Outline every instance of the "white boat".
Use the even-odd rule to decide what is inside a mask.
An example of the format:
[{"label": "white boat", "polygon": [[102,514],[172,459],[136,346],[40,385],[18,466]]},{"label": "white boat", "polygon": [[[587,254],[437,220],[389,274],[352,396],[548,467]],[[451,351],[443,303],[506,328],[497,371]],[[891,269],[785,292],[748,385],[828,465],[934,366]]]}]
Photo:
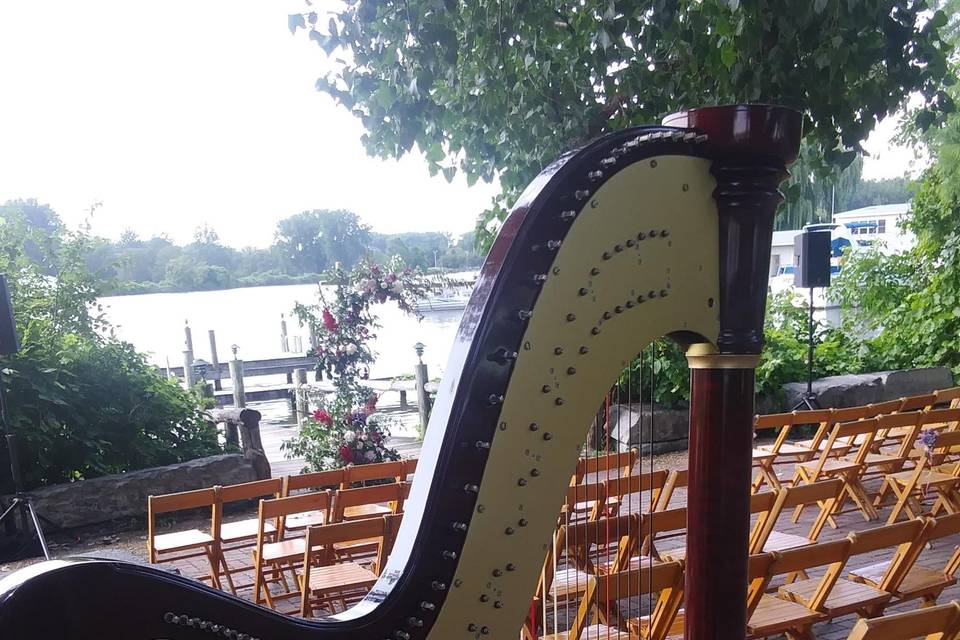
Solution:
[{"label": "white boat", "polygon": [[452,311],[465,309],[470,297],[469,294],[455,294],[445,295],[432,295],[428,297],[420,299],[416,302],[416,310],[421,313],[441,311]]}]

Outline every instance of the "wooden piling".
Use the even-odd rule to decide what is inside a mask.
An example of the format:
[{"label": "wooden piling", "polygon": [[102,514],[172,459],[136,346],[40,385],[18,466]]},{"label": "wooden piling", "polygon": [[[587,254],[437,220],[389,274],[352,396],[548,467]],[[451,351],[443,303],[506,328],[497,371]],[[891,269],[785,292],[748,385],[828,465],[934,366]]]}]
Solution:
[{"label": "wooden piling", "polygon": [[213,379],[214,389],[218,391],[222,390],[221,376],[218,356],[216,343],[215,332],[212,328],[208,332],[211,355],[211,359],[213,374]]},{"label": "wooden piling", "polygon": [[234,407],[239,408],[245,408],[245,402],[244,380],[243,371],[243,361],[235,358],[229,362],[229,368],[233,391],[233,395]]},{"label": "wooden piling", "polygon": [[418,409],[422,433],[426,433],[430,412],[430,399],[425,386],[429,380],[427,365],[421,362],[415,365],[415,375]]},{"label": "wooden piling", "polygon": [[184,380],[187,388],[192,388],[195,382],[195,378],[193,368],[193,355],[192,350],[186,348],[183,352],[183,358]]},{"label": "wooden piling", "polygon": [[294,382],[295,414],[298,424],[308,416],[309,412],[309,400],[306,386],[307,382],[307,370],[303,368],[296,368],[293,372]]},{"label": "wooden piling", "polygon": [[281,314],[281,350],[284,354],[290,351],[289,346],[288,332],[287,325],[284,314]]},{"label": "wooden piling", "polygon": [[185,335],[185,349],[191,353],[191,358],[194,351],[192,339],[192,332],[187,319],[185,321],[184,331]]}]

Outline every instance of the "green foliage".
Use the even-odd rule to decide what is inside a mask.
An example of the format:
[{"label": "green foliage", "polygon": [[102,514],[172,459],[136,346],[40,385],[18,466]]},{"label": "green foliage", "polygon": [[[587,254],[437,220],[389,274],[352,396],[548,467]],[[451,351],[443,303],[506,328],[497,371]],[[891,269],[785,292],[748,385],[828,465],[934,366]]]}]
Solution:
[{"label": "green foliage", "polygon": [[541,168],[565,151],[605,131],[656,121],[665,114],[684,107],[750,101],[792,105],[805,109],[807,135],[819,161],[842,167],[850,163],[876,120],[894,113],[911,93],[922,96],[921,126],[927,127],[954,104],[941,88],[947,71],[946,45],[938,32],[947,22],[944,12],[928,13],[924,0],[820,0],[812,3],[789,0],[729,0],[526,2],[514,3],[441,0],[357,0],[323,16],[312,11],[289,22],[292,30],[304,29],[329,56],[340,50],[337,68],[316,84],[359,117],[367,130],[363,140],[371,154],[399,158],[417,145],[429,162],[431,171],[449,177],[462,170],[470,181],[498,177],[504,191],[478,222],[478,240],[485,246],[508,204]]},{"label": "green foliage", "polygon": [[[0,208],[0,272],[8,276],[22,347],[15,355],[0,358],[0,381],[7,390],[12,427],[18,436],[25,482],[28,488],[176,462],[221,452],[214,428],[203,419],[199,397],[164,377],[128,344],[111,338],[109,324],[95,304],[104,283],[100,275],[91,273],[85,264],[97,242],[83,232],[66,232],[51,210],[43,225],[35,224],[36,203],[11,202]],[[10,478],[0,471],[0,494],[11,490]],[[2,448],[0,468],[7,469],[7,450]]]}]

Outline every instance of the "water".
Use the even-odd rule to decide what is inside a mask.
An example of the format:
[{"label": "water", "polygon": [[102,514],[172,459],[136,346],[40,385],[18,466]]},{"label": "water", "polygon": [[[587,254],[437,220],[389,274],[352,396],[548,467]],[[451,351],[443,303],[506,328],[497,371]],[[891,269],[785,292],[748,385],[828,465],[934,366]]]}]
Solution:
[{"label": "water", "polygon": [[[188,319],[192,332],[195,358],[211,359],[207,330],[215,330],[220,363],[231,359],[231,344],[239,345],[238,356],[245,361],[283,356],[280,334],[281,313],[286,316],[290,348],[294,348],[294,336],[300,336],[305,349],[309,346],[308,332],[291,315],[295,303],[316,303],[317,285],[287,285],[180,293],[166,293],[105,297],[100,301],[119,338],[131,343],[157,366],[165,366],[168,357],[171,366],[183,365],[184,321]],[[433,312],[424,315],[422,321],[406,314],[393,303],[375,306],[380,327],[372,344],[377,359],[371,370],[372,379],[411,374],[417,359],[412,345],[421,341],[426,347],[423,357],[431,378],[440,377],[446,362],[463,311]]]}]

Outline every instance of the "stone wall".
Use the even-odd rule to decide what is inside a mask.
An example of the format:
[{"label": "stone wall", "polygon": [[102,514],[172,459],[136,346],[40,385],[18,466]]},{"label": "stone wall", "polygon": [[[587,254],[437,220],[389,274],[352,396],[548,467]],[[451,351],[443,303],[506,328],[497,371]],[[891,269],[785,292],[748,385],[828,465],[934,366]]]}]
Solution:
[{"label": "stone wall", "polygon": [[[30,492],[38,513],[51,522],[63,528],[78,527],[126,517],[146,517],[147,496],[253,481],[258,479],[253,465],[240,454],[230,454],[197,459],[182,463],[107,476],[44,488]],[[1,497],[0,504],[9,504],[9,497]]]},{"label": "stone wall", "polygon": [[[954,386],[953,376],[950,370],[944,367],[916,369],[849,375],[833,376],[815,380],[812,387],[813,392],[817,394],[819,407],[851,407],[929,393],[936,390]],[[783,386],[784,396],[783,410],[788,410],[797,405],[806,391],[806,383],[790,383]]]},{"label": "stone wall", "polygon": [[[609,419],[610,431],[613,441],[611,449],[615,446],[618,451],[626,451],[632,448],[639,448],[642,455],[651,452],[651,418],[649,405],[631,404],[611,405]],[[657,408],[653,417],[653,453],[661,453],[670,451],[685,450],[688,446],[688,409],[667,409]]]}]

